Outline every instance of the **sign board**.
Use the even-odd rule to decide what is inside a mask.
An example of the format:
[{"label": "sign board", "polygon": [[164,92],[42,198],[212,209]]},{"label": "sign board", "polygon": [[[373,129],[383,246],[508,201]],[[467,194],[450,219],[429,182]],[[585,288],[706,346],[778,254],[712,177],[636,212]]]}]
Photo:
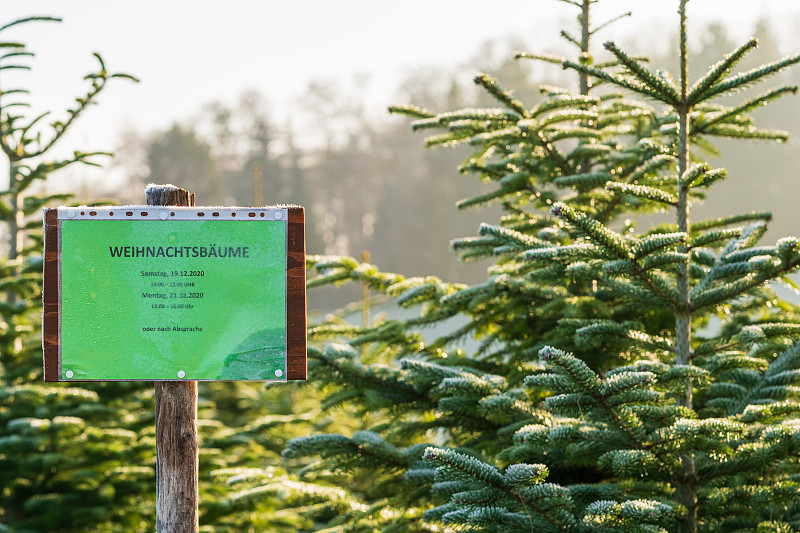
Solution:
[{"label": "sign board", "polygon": [[120,206],[45,209],[45,249],[43,342],[45,381],[176,380],[289,380],[306,379],[306,342],[304,208],[293,206],[246,208],[148,206]]}]

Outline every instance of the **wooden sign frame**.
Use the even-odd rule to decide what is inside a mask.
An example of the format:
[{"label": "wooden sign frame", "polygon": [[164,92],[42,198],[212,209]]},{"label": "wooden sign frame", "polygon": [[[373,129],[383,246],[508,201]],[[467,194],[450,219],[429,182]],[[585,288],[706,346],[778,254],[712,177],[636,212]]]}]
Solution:
[{"label": "wooden sign frame", "polygon": [[[286,217],[286,372],[284,380],[305,380],[307,376],[306,345],[305,241],[304,208],[297,206],[277,206],[261,208],[221,207],[171,207],[139,206],[83,207],[44,209],[44,233],[43,348],[44,378],[47,382],[70,381],[110,381],[106,379],[64,379],[61,366],[62,326],[62,222],[71,219],[90,220],[151,221],[154,225],[165,219],[216,221],[238,217],[236,224],[243,224],[280,212]],[[172,378],[158,379],[141,379],[145,381],[176,381],[181,379],[177,376]],[[192,380],[191,376],[187,375],[185,380]]]}]

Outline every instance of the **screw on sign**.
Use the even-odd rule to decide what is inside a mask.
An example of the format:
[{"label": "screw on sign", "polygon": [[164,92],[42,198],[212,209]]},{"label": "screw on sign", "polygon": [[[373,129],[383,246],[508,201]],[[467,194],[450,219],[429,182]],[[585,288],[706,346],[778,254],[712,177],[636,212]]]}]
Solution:
[{"label": "screw on sign", "polygon": [[172,185],[149,185],[146,191],[147,205],[45,209],[45,239],[43,349],[45,381],[155,381],[156,398],[156,453],[157,531],[162,532],[196,532],[198,528],[198,472],[197,381],[234,380],[306,380],[306,319],[304,209],[298,206],[242,207],[195,207],[193,193]]}]

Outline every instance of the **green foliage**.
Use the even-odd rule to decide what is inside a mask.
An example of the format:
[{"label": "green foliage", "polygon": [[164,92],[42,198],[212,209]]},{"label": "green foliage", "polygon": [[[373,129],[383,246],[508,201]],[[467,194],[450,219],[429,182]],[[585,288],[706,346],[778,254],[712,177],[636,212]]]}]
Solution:
[{"label": "green foliage", "polygon": [[[27,90],[4,86],[0,92],[0,148],[10,163],[9,188],[0,192],[0,219],[10,239],[0,264],[0,416],[0,487],[0,520],[10,531],[133,530],[144,527],[153,511],[153,502],[146,496],[153,477],[152,463],[147,460],[154,443],[151,432],[143,430],[153,418],[138,411],[143,406],[152,406],[152,394],[142,393],[140,385],[112,384],[85,387],[45,386],[42,381],[41,325],[42,241],[40,209],[49,202],[69,200],[69,194],[38,195],[32,191],[36,183],[45,180],[51,172],[76,164],[96,164],[97,158],[107,154],[74,152],[71,158],[49,160],[50,151],[114,78],[132,78],[128,75],[109,72],[97,53],[98,69],[85,77],[89,87],[63,115],[46,126],[42,125],[49,112],[31,118],[25,114]],[[20,43],[0,42],[0,52],[11,51],[0,56],[0,69],[30,69],[26,60],[34,55]],[[21,24],[58,21],[49,17],[32,17],[5,24],[0,32]]]},{"label": "green foliage", "polygon": [[[412,128],[429,133],[427,145],[469,144],[474,150],[459,169],[484,181],[486,190],[461,202],[463,208],[499,203],[505,214],[497,224],[482,224],[477,236],[455,240],[452,247],[465,259],[491,258],[487,281],[471,286],[450,285],[434,277],[404,278],[346,258],[313,258],[309,264],[317,273],[309,285],[359,283],[420,313],[410,319],[381,319],[358,329],[335,320],[311,328],[312,340],[336,342],[308,351],[314,377],[325,384],[328,406],[348,405],[373,423],[368,431],[315,435],[292,440],[283,455],[319,459],[302,474],[323,483],[350,489],[353,505],[387,504],[386,516],[344,510],[335,523],[343,531],[421,531],[438,527],[448,531],[800,531],[800,428],[798,424],[800,365],[800,309],[778,299],[772,288],[800,266],[796,238],[782,239],[772,246],[759,244],[771,215],[756,212],[691,222],[689,202],[699,202],[727,173],[701,159],[713,136],[784,140],[784,134],[755,128],[749,112],[796,90],[785,86],[732,106],[710,103],[713,99],[752,84],[797,62],[795,56],[736,75],[733,71],[755,40],[736,49],[690,87],[684,68],[676,80],[608,42],[611,61],[595,61],[584,42],[564,35],[581,49],[578,60],[562,63],[588,82],[582,95],[544,87],[542,101],[529,105],[489,74],[474,79],[496,103],[495,108],[432,112],[412,107],[391,108],[414,119]],[[676,222],[637,232],[633,217],[669,208]],[[434,341],[425,340],[425,325],[436,324],[449,331]],[[680,2],[680,42],[686,44],[685,0]],[[552,63],[552,56],[517,55]],[[650,101],[642,104],[627,97],[631,92]],[[686,48],[681,46],[681,65],[687,65]],[[569,2],[588,9],[589,2]]]}]

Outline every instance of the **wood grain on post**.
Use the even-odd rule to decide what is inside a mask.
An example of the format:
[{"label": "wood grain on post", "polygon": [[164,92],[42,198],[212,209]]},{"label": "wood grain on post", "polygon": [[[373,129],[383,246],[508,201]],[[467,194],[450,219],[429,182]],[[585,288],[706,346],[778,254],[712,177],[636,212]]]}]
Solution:
[{"label": "wood grain on post", "polygon": [[[197,425],[197,381],[163,381],[155,383],[156,451],[156,524],[158,533],[197,533],[199,528],[198,495],[198,457],[199,447]],[[145,192],[148,206],[194,206],[194,195],[182,188],[171,185],[157,185],[149,184]]]}]

